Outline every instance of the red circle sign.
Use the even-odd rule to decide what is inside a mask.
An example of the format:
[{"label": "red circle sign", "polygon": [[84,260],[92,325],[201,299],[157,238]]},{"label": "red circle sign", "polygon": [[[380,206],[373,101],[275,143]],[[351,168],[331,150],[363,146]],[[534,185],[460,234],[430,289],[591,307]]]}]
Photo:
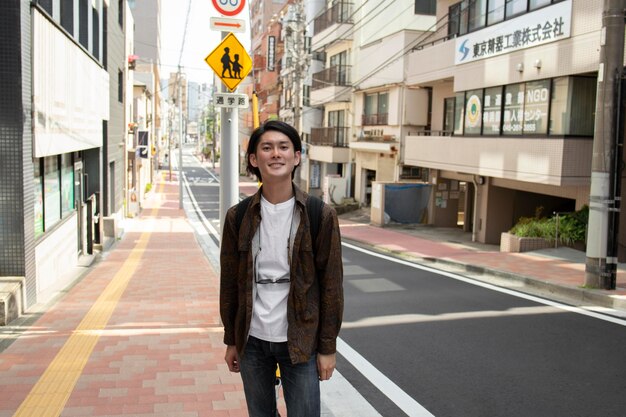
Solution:
[{"label": "red circle sign", "polygon": [[240,13],[243,9],[245,5],[245,0],[212,0],[213,5],[218,12],[226,16],[234,16]]}]

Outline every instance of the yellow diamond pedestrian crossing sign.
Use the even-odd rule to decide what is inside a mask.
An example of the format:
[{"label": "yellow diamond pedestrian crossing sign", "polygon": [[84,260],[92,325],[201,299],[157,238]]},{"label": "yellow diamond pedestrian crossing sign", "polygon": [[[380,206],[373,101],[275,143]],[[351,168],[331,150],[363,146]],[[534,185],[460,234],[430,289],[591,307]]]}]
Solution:
[{"label": "yellow diamond pedestrian crossing sign", "polygon": [[252,67],[252,61],[242,45],[233,33],[229,33],[222,41],[205,59],[208,64],[227,87],[233,92],[250,71]]}]

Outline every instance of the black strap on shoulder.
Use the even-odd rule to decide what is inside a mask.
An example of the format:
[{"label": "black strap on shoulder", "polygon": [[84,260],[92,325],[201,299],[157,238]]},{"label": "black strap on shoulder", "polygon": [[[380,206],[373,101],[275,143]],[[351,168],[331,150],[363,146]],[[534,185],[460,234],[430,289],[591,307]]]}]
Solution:
[{"label": "black strap on shoulder", "polygon": [[243,200],[239,202],[236,208],[236,230],[239,231],[244,216],[247,209],[252,198],[252,196],[249,196]]},{"label": "black strap on shoulder", "polygon": [[318,234],[320,225],[320,221],[322,214],[324,204],[323,200],[317,197],[309,195],[306,202],[307,210],[309,218],[311,237],[314,248],[317,238]]},{"label": "black strap on shoulder", "polygon": [[[324,204],[325,204],[323,200],[317,197],[309,195],[306,202],[307,211],[309,219],[311,236],[312,242],[314,247],[319,232],[320,222]],[[238,232],[244,217],[252,197],[252,196],[250,196],[239,202],[236,208],[236,226]]]}]

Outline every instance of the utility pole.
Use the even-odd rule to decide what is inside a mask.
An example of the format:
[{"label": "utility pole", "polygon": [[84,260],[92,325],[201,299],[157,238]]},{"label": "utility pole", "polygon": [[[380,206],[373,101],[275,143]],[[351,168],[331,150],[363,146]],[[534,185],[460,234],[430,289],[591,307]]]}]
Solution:
[{"label": "utility pole", "polygon": [[302,104],[303,76],[308,69],[308,52],[305,47],[305,21],[304,8],[302,0],[297,0],[294,4],[294,12],[293,16],[295,20],[290,20],[288,26],[290,29],[292,36],[291,48],[289,50],[294,62],[294,94],[294,126],[301,136],[303,132],[302,121]]},{"label": "utility pole", "polygon": [[179,174],[178,172],[179,182],[179,208],[182,209],[183,207],[183,154],[183,123],[182,100],[182,78],[181,69],[179,65],[177,76],[177,102],[179,118],[179,159],[178,166]]},{"label": "utility pole", "polygon": [[604,0],[596,106],[595,126],[593,148],[591,182],[585,276],[585,285],[610,290],[616,289],[617,251],[621,194],[621,172],[623,148],[621,138],[623,131],[622,109],[621,105],[624,50],[624,0]]}]

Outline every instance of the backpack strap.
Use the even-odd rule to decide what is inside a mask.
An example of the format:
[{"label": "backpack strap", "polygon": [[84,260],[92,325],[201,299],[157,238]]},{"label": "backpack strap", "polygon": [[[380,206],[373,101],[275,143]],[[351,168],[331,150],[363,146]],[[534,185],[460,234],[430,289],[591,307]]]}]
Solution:
[{"label": "backpack strap", "polygon": [[308,217],[309,217],[310,229],[311,237],[313,245],[313,249],[315,248],[315,244],[319,231],[321,218],[324,204],[325,204],[323,200],[315,196],[309,195],[306,202]]},{"label": "backpack strap", "polygon": [[236,209],[236,227],[237,233],[239,230],[244,216],[246,212],[250,202],[252,198],[252,196],[248,196],[248,197],[238,203]]}]

